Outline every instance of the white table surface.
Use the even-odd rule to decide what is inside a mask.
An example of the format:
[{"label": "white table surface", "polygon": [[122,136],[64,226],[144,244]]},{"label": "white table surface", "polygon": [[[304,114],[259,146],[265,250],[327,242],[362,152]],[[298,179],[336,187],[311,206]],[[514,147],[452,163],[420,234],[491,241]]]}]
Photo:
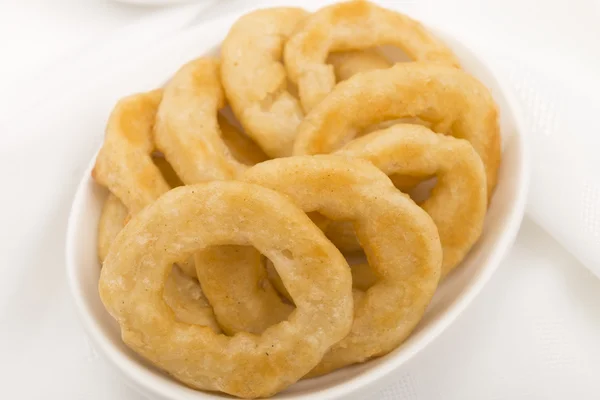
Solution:
[{"label": "white table surface", "polygon": [[[403,393],[386,393],[392,398],[413,400],[590,399],[600,398],[600,381],[597,377],[600,364],[600,282],[540,228],[526,220],[514,249],[477,299],[447,332],[399,372],[398,379],[407,383]],[[58,188],[54,198],[30,200],[36,194],[23,183],[15,194],[23,197],[24,207],[35,207],[34,213],[16,209],[9,193],[0,196],[0,239],[0,270],[47,261],[44,275],[29,277],[37,282],[4,282],[1,287],[17,290],[29,299],[29,311],[22,315],[11,315],[10,303],[4,303],[0,294],[0,350],[14,339],[26,337],[28,344],[19,360],[0,363],[0,398],[46,399],[136,399],[140,397],[121,384],[110,368],[102,363],[82,335],[76,334],[70,346],[53,348],[50,353],[55,357],[37,357],[43,348],[46,353],[52,344],[36,332],[68,329],[74,333],[79,329],[64,279],[62,260],[62,239],[67,216],[46,205],[69,199]],[[107,33],[157,11],[153,8],[140,8],[99,0],[26,0],[18,1],[0,0],[0,122],[32,102],[36,96],[35,77],[49,78],[44,71],[52,71],[59,61],[75,57]],[[559,1],[511,0],[440,2],[422,1],[425,7],[435,8],[440,16],[462,10],[463,18],[455,29],[465,31],[485,28],[496,32],[508,44],[526,41],[532,58],[542,69],[545,63],[552,63],[555,71],[575,65],[581,75],[598,78],[600,51],[597,23],[600,6],[596,0]],[[8,133],[9,141],[1,147],[0,159],[15,160],[10,154],[23,148],[23,143],[37,139],[22,131],[18,137]],[[85,363],[74,366],[61,364],[61,353],[87,354]],[[19,178],[19,166],[2,163],[0,169],[8,179],[9,186]],[[26,253],[23,241],[45,244],[38,255],[34,249]],[[59,285],[45,290],[41,282],[52,277]],[[454,359],[453,368],[447,368],[448,363],[438,363],[440,359]],[[55,321],[68,321],[66,326],[55,326]],[[382,394],[374,393],[372,399],[382,399]],[[38,168],[53,169],[50,164]],[[231,1],[232,8],[241,2]],[[36,117],[34,108],[28,114]]]}]

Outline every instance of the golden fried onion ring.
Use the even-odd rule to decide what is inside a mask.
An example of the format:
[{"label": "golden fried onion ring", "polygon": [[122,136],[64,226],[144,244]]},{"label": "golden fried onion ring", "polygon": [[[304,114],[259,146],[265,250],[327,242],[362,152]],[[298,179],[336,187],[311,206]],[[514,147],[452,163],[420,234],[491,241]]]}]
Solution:
[{"label": "golden fried onion ring", "polygon": [[[153,156],[154,152],[153,128],[157,111],[162,98],[162,90],[158,89],[150,92],[133,95],[120,100],[112,112],[108,122],[104,144],[98,154],[92,175],[95,180],[109,189],[110,193],[99,223],[98,251],[101,259],[107,254],[110,244],[127,219],[123,221],[120,227],[110,219],[118,219],[123,210],[128,210],[131,214],[135,214],[176,185],[181,184],[181,180],[162,156]],[[195,266],[187,260],[180,265],[187,275],[196,277]],[[112,198],[114,194],[118,199]]]},{"label": "golden fried onion ring", "polygon": [[[194,388],[219,391],[245,398],[270,396],[295,382],[317,365],[327,350],[348,334],[352,324],[353,308],[349,267],[342,255],[300,209],[283,195],[259,186],[239,182],[221,181],[181,187],[170,191],[132,218],[115,240],[101,273],[99,285],[100,296],[106,308],[121,326],[123,340],[130,348],[179,380]],[[243,332],[231,337],[216,334],[209,328],[177,322],[162,298],[166,274],[172,265],[207,247],[228,244],[253,246],[272,260],[294,299],[296,309],[289,319],[269,328],[260,336]]]},{"label": "golden fried onion ring", "polygon": [[339,84],[304,120],[299,126],[294,151],[296,155],[327,153],[337,150],[365,128],[386,120],[409,117],[415,117],[431,122],[433,131],[452,135],[469,141],[482,159],[486,170],[488,197],[490,197],[495,186],[501,157],[501,147],[496,105],[488,89],[475,78],[461,70],[432,64],[414,63],[399,63],[388,69],[363,73]]},{"label": "golden fried onion ring", "polygon": [[225,99],[219,76],[219,61],[206,57],[191,61],[180,69],[165,87],[163,97],[156,117],[155,136],[156,145],[184,183],[191,184],[216,179],[232,179],[247,167],[235,159],[222,138],[217,116],[218,110],[225,106]]},{"label": "golden fried onion ring", "polygon": [[[440,275],[442,252],[437,230],[431,218],[407,196],[397,190],[387,176],[369,162],[356,158],[327,155],[283,158],[259,163],[245,172],[243,180],[276,190],[289,196],[299,207],[308,212],[317,211],[331,220],[352,220],[372,268],[380,280],[366,292],[357,294],[358,301],[355,305],[353,326],[350,334],[330,349],[310,375],[319,375],[347,365],[364,361],[387,353],[397,347],[410,333],[421,318],[436,289]],[[285,287],[296,303],[297,289],[289,285],[282,275]]]},{"label": "golden fried onion ring", "polygon": [[218,120],[222,135],[223,140],[227,146],[234,158],[243,164],[250,166],[268,159],[270,159],[259,146],[247,136],[241,132],[223,116],[219,115]]},{"label": "golden fried onion ring", "polygon": [[[163,296],[165,301],[173,311],[177,320],[189,323],[211,327],[216,332],[220,332],[221,330],[215,318],[212,308],[203,293],[196,279],[194,279],[195,271],[184,273],[180,267],[174,265],[166,281]],[[98,228],[98,253],[101,264],[103,263],[115,238],[125,225],[125,221],[129,214],[127,208],[110,192],[103,207]],[[188,266],[188,263],[180,263],[179,265]]]},{"label": "golden fried onion ring", "polygon": [[258,10],[242,16],[232,27],[221,47],[221,73],[223,84],[229,103],[248,135],[260,145],[268,155],[274,157],[287,156],[291,154],[296,128],[304,116],[298,101],[287,89],[287,75],[281,61],[284,43],[291,34],[298,23],[309,14],[300,8],[287,8],[283,7]]},{"label": "golden fried onion ring", "polygon": [[164,301],[172,310],[177,321],[185,323],[209,327],[216,333],[220,333],[221,329],[216,319],[212,308],[202,291],[198,281],[182,271],[177,265],[173,265],[168,277],[165,282],[163,297]]},{"label": "golden fried onion ring", "polygon": [[[352,280],[353,288],[363,291],[367,291],[377,280],[377,278],[367,263],[359,263],[361,264],[351,265]],[[267,261],[266,266],[266,270],[268,278],[278,293],[292,304],[293,299],[285,287],[277,272],[270,261]]]},{"label": "golden fried onion ring", "polygon": [[487,207],[487,194],[485,180],[485,171],[480,158],[468,141],[437,134],[420,125],[399,124],[384,130],[375,132],[354,140],[336,153],[368,160],[388,175],[398,174],[411,176],[432,175],[437,176],[437,183],[429,197],[421,206],[432,218],[438,229],[443,251],[442,276],[446,275],[464,258],[481,234]]},{"label": "golden fried onion ring", "polygon": [[307,18],[302,25],[286,43],[284,53],[284,59],[289,78],[298,86],[301,103],[305,112],[312,111],[334,87],[336,83],[333,67],[325,63],[330,52],[366,49],[383,45],[393,45],[399,47],[414,61],[430,62],[450,66],[459,66],[457,59],[450,49],[430,33],[418,22],[405,15],[386,9],[365,1],[352,1],[332,5],[321,9]]},{"label": "golden fried onion ring", "polygon": [[234,334],[238,332],[247,332],[259,334],[269,327],[287,318],[294,308],[290,305],[283,303],[268,277],[261,258],[261,254],[251,247],[233,246],[220,246],[207,249],[194,255],[197,275],[207,297],[214,308],[216,317],[224,332],[228,334]]},{"label": "golden fried onion ring", "polygon": [[110,247],[114,240],[125,224],[125,221],[129,213],[127,209],[117,197],[111,193],[109,193],[104,203],[99,220],[97,233],[98,237],[97,242],[97,248],[99,261],[102,263],[108,254]]},{"label": "golden fried onion ring", "polygon": [[156,165],[152,161],[151,154],[154,149],[152,133],[156,112],[162,97],[160,89],[151,92],[133,95],[120,100],[109,117],[104,143],[98,154],[92,175],[97,182],[106,187],[119,198],[132,214],[136,213],[171,188],[167,183]]}]

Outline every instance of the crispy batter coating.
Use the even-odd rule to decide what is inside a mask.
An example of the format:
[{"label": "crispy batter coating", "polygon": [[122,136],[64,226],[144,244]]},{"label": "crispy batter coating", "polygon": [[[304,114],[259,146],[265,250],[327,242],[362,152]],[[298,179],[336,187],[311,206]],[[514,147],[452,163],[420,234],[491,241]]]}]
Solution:
[{"label": "crispy batter coating", "polygon": [[[352,221],[371,267],[379,281],[365,292],[358,293],[354,313],[354,320],[351,333],[331,348],[316,368],[311,372],[311,376],[323,374],[342,367],[388,353],[399,345],[410,333],[421,318],[437,287],[441,271],[442,251],[437,230],[431,218],[407,196],[397,190],[387,176],[369,162],[357,158],[329,155],[292,157],[266,161],[251,168],[243,175],[243,180],[270,188],[285,194],[306,212],[316,211],[333,220]],[[292,299],[296,299],[296,288],[289,286],[282,275],[284,284]]]},{"label": "crispy batter coating", "polygon": [[425,29],[422,24],[400,13],[385,9],[366,1],[350,1],[324,7],[306,19],[301,26],[287,42],[284,51],[285,64],[290,80],[297,85],[302,106],[307,113],[320,103],[334,87],[336,83],[333,66],[325,64],[329,52],[362,50],[382,45],[393,45],[399,47],[412,59],[416,61],[435,63],[450,66],[459,66],[457,59],[451,50],[432,34]]},{"label": "crispy batter coating", "polygon": [[220,325],[225,332],[229,334],[240,332],[247,332],[259,334],[269,327],[287,318],[293,310],[292,306],[283,302],[269,280],[260,253],[251,247],[233,246],[221,246],[212,248],[196,253],[195,258],[198,278],[206,295],[213,306]]},{"label": "crispy batter coating", "polygon": [[101,213],[98,226],[98,234],[97,245],[99,261],[102,263],[106,257],[112,244],[118,233],[122,230],[129,213],[127,209],[117,197],[111,193],[109,193],[104,203]]},{"label": "crispy batter coating", "polygon": [[495,186],[501,157],[501,145],[496,105],[488,89],[475,78],[459,69],[431,64],[415,63],[398,63],[394,67],[360,74],[339,84],[326,99],[306,117],[299,127],[294,148],[295,155],[329,153],[340,148],[367,127],[388,120],[407,117],[417,117],[431,123],[433,131],[468,140],[482,159],[486,170],[488,197],[490,197]]},{"label": "crispy batter coating", "polygon": [[[211,327],[216,333],[221,331],[216,320],[212,309],[195,278],[195,271],[184,273],[180,267],[174,265],[166,281],[163,296],[165,301],[173,311],[178,321]],[[98,230],[98,251],[100,262],[103,263],[117,235],[123,228],[129,214],[127,208],[110,192],[102,209]],[[186,262],[178,265],[189,266]],[[190,267],[194,268],[193,262]]]},{"label": "crispy batter coating", "polygon": [[229,103],[248,135],[254,139],[270,157],[286,156],[291,154],[296,128],[304,116],[298,101],[288,90],[287,74],[281,61],[284,44],[299,22],[309,14],[302,9],[281,7],[257,10],[241,17],[232,27],[222,45],[221,52],[222,63],[221,74],[223,84]]},{"label": "crispy batter coating", "polygon": [[[246,398],[270,396],[295,382],[317,365],[329,348],[347,335],[352,325],[353,309],[351,277],[348,265],[342,255],[306,215],[284,195],[256,185],[230,181],[217,181],[173,189],[132,218],[115,240],[102,269],[99,285],[100,297],[106,308],[120,325],[124,342],[137,353],[185,384],[198,389],[215,390]],[[209,328],[178,322],[162,297],[167,274],[173,264],[211,246],[228,244],[253,246],[272,260],[293,297],[297,308],[288,320],[272,326],[260,335],[239,333],[232,337],[217,334]]]},{"label": "crispy batter coating", "polygon": [[[448,273],[460,263],[480,236],[482,232],[487,206],[487,197],[485,171],[480,158],[468,141],[434,133],[427,128],[419,125],[399,124],[385,130],[374,132],[352,141],[336,153],[368,160],[388,175],[398,174],[411,176],[432,175],[437,176],[437,183],[429,197],[421,206],[432,218],[438,229],[443,250],[442,277]],[[345,226],[351,230],[351,226]]]},{"label": "crispy batter coating", "polygon": [[170,189],[168,184],[157,166],[153,163],[151,155],[154,149],[152,134],[156,113],[162,97],[162,91],[156,90],[151,92],[133,95],[120,100],[110,115],[106,130],[105,140],[96,160],[92,175],[97,182],[106,187],[120,199],[129,211],[133,214],[137,213],[148,204]]},{"label": "crispy batter coating", "polygon": [[165,87],[162,101],[156,116],[155,136],[156,146],[164,155],[183,182],[189,184],[215,179],[232,179],[247,167],[235,159],[223,139],[218,120],[218,110],[224,107],[225,99],[219,76],[219,63],[216,59],[205,57],[190,62],[180,69]]}]

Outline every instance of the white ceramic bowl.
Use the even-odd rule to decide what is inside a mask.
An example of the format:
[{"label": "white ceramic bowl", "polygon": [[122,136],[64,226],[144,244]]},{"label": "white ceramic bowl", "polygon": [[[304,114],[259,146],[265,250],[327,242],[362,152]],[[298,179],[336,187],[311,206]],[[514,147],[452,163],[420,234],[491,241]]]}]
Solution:
[{"label": "white ceramic bowl", "polygon": [[[473,299],[490,277],[510,247],[518,231],[523,215],[528,182],[528,161],[521,120],[517,103],[510,92],[498,82],[481,59],[447,33],[433,29],[458,55],[465,69],[475,75],[490,88],[499,106],[503,139],[503,158],[498,185],[489,209],[483,235],[459,269],[443,282],[419,326],[404,344],[388,355],[361,365],[350,367],[320,378],[299,382],[276,396],[277,399],[357,399],[394,379],[394,371],[424,348],[447,328]],[[67,265],[70,288],[85,328],[100,353],[122,372],[122,376],[134,387],[151,398],[195,400],[229,398],[220,394],[195,391],[182,385],[145,363],[122,343],[118,326],[105,310],[99,298],[97,287],[100,269],[96,249],[96,232],[98,219],[106,192],[92,181],[90,173],[93,163],[93,159],[82,179],[74,200],[67,233]],[[175,57],[186,59],[213,52],[238,16],[231,16],[207,24],[205,29],[200,28],[174,38],[168,47]],[[156,76],[156,83],[164,82],[169,76]],[[103,131],[104,126],[97,126],[98,133]]]}]

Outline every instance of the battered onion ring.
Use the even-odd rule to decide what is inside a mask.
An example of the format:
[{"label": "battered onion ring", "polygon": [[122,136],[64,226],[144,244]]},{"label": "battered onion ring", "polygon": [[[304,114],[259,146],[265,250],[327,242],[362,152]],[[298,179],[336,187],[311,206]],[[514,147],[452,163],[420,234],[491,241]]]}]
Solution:
[{"label": "battered onion ring", "polygon": [[97,157],[92,176],[97,182],[106,187],[120,199],[129,211],[133,214],[137,213],[148,204],[170,189],[168,184],[157,167],[152,161],[151,154],[154,149],[152,133],[156,112],[162,96],[160,89],[148,93],[138,94],[120,100],[111,114],[108,121],[104,143]]},{"label": "battered onion ring", "polygon": [[336,153],[368,160],[388,175],[396,174],[407,175],[436,175],[437,182],[429,197],[421,206],[432,218],[438,229],[443,250],[442,276],[446,275],[464,258],[481,234],[487,207],[487,194],[485,180],[485,172],[481,160],[468,141],[437,134],[425,127],[419,125],[399,124],[385,130],[375,132],[354,140]]},{"label": "battered onion ring", "polygon": [[[276,190],[287,195],[305,211],[317,211],[334,220],[352,220],[372,268],[380,280],[365,293],[359,292],[355,306],[353,327],[350,334],[331,348],[316,368],[311,372],[311,376],[324,374],[332,370],[388,353],[399,345],[410,333],[421,318],[436,289],[440,275],[442,252],[437,230],[431,218],[407,196],[397,190],[387,176],[369,162],[356,158],[327,155],[283,158],[260,163],[246,171],[241,179]],[[282,277],[286,288],[295,300],[296,292]]]},{"label": "battered onion ring", "polygon": [[164,301],[173,311],[176,320],[180,322],[209,327],[216,333],[220,333],[221,329],[215,318],[213,310],[203,293],[198,281],[184,273],[177,265],[174,265],[168,277],[165,282],[163,297]]},{"label": "battered onion ring", "polygon": [[312,111],[334,87],[336,83],[333,67],[325,63],[329,53],[337,51],[360,50],[383,45],[393,45],[399,47],[413,60],[458,67],[459,63],[452,51],[423,27],[420,23],[404,15],[375,5],[366,1],[351,1],[325,7],[310,16],[286,43],[284,53],[285,64],[290,80],[298,85],[301,103],[305,112]]},{"label": "battered onion ring", "polygon": [[232,179],[247,167],[234,158],[223,140],[217,118],[218,110],[226,104],[219,76],[219,62],[211,58],[200,58],[187,64],[180,69],[165,87],[163,97],[156,117],[155,136],[156,145],[184,183],[191,184],[216,179]]},{"label": "battered onion ring", "polygon": [[333,66],[336,79],[338,82],[346,80],[359,73],[375,70],[389,68],[392,64],[389,60],[375,49],[366,49],[368,50],[358,51],[339,52],[328,54],[327,63]]},{"label": "battered onion ring", "polygon": [[[352,280],[353,288],[363,291],[365,291],[375,284],[377,278],[367,263],[361,263],[361,264],[351,265]],[[266,268],[267,275],[273,286],[281,296],[282,296],[292,304],[293,300],[276,271],[273,265],[270,261],[267,261]]]},{"label": "battered onion ring", "polygon": [[218,120],[222,135],[223,140],[229,149],[235,159],[244,164],[250,166],[269,159],[269,158],[259,146],[247,136],[242,133],[232,124],[225,118],[219,115]]},{"label": "battered onion ring", "polygon": [[[347,335],[352,325],[353,307],[349,267],[342,255],[300,209],[283,195],[259,186],[238,182],[221,181],[181,187],[172,190],[135,216],[117,237],[105,262],[100,276],[99,293],[106,308],[121,326],[123,341],[136,352],[184,383],[194,388],[219,391],[245,398],[270,396],[295,382],[316,366],[329,348]],[[207,247],[227,244],[252,245],[274,262],[282,278],[292,294],[297,308],[288,320],[271,327],[260,336],[240,332],[233,337],[216,334],[209,328],[177,322],[162,298],[165,276],[171,265]]]},{"label": "battered onion ring", "polygon": [[254,139],[270,157],[287,156],[291,154],[296,128],[304,116],[298,101],[287,89],[287,75],[281,61],[284,43],[291,34],[298,23],[309,14],[302,9],[281,7],[258,10],[240,17],[230,30],[221,47],[221,74],[225,91],[231,107],[248,135]]},{"label": "battered onion ring", "polygon": [[[181,182],[166,161],[152,156],[154,148],[153,128],[157,110],[162,98],[162,90],[156,90],[151,92],[133,95],[120,100],[111,114],[107,126],[105,140],[96,160],[92,175],[97,182],[107,187],[111,193],[106,204],[107,209],[103,213],[99,223],[99,256],[104,256],[108,251],[108,246],[118,231],[115,224],[106,223],[106,218],[112,218],[112,213],[120,214],[124,208],[134,215],[171,188],[168,179],[174,186]],[[196,277],[195,266],[189,260],[180,264],[183,270],[192,277]],[[120,201],[118,205],[111,197],[113,193]],[[110,232],[104,224],[115,227]]]},{"label": "battered onion ring", "polygon": [[117,197],[111,193],[109,193],[104,203],[99,220],[97,235],[98,234],[97,245],[98,257],[101,263],[104,261],[114,240],[125,224],[125,221],[129,213],[127,209]]},{"label": "battered onion ring", "polygon": [[[216,332],[220,332],[221,330],[215,318],[213,311],[196,280],[189,276],[195,276],[195,270],[192,274],[186,272],[187,277],[178,266],[173,266],[165,285],[163,296],[165,301],[173,311],[175,316],[178,321],[211,327]],[[101,264],[103,263],[116,236],[123,228],[129,213],[125,206],[110,192],[102,209],[98,231],[98,253]]]},{"label": "battered onion ring", "polygon": [[[219,65],[217,61],[209,58],[201,58],[183,67],[166,87],[163,99],[158,112],[156,131],[157,146],[165,155],[184,182],[189,184],[214,179],[232,179],[247,167],[242,161],[250,163],[264,158],[261,153],[245,146],[252,142],[238,133],[224,118],[219,119],[223,130],[219,129],[218,110],[224,106],[224,97],[218,73]],[[249,271],[258,271],[263,269],[259,253],[251,248],[233,250],[234,246],[224,248],[210,248],[198,255],[195,264],[199,280],[208,299],[215,307],[215,313],[224,330],[229,333],[244,331],[259,333],[272,324],[275,319],[287,316],[291,310],[290,306],[283,304],[269,282],[265,280],[261,291],[256,291],[257,298],[255,302],[244,301],[245,311],[237,313],[234,308],[222,306],[232,299],[229,294],[235,291],[235,281],[224,292],[219,285],[211,285],[210,275],[217,260],[231,261],[228,252],[235,251],[248,255],[237,264],[225,264],[223,268],[239,269],[244,268]],[[242,159],[237,161],[235,155]]]},{"label": "battered onion ring", "polygon": [[224,332],[228,334],[234,334],[238,332],[247,332],[259,334],[271,326],[286,319],[293,310],[292,306],[282,302],[277,292],[273,287],[267,276],[261,254],[251,247],[233,246],[219,246],[202,251],[195,254],[195,263],[198,267],[196,272],[204,292],[214,308],[217,319]]},{"label": "battered onion ring", "polygon": [[500,137],[496,106],[488,89],[475,78],[458,69],[424,63],[398,63],[393,68],[363,73],[339,84],[304,120],[299,126],[294,151],[296,155],[327,153],[337,150],[364,128],[386,120],[408,117],[417,117],[432,123],[432,130],[468,140],[473,146],[483,161],[486,171],[488,198],[492,195],[496,182],[501,156]]}]

